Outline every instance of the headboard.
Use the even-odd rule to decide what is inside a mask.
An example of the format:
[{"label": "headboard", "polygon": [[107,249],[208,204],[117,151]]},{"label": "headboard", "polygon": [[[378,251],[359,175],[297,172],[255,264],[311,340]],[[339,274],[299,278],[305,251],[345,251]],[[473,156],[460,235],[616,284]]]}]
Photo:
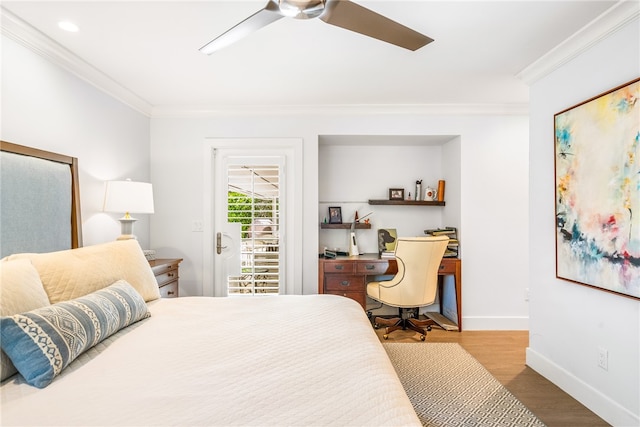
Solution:
[{"label": "headboard", "polygon": [[82,243],[81,220],[77,158],[28,147],[0,140],[0,258],[14,253],[29,252],[41,253],[81,247]]}]

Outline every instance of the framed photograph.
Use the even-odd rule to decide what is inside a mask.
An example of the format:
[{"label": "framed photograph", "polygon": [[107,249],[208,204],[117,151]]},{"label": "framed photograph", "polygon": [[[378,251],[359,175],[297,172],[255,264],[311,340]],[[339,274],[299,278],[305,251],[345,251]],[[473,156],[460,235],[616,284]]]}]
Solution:
[{"label": "framed photograph", "polygon": [[556,277],[640,300],[640,180],[640,101],[640,79],[636,79],[554,115],[555,160]]},{"label": "framed photograph", "polygon": [[389,191],[389,200],[404,200],[404,189],[398,188],[390,188]]},{"label": "framed photograph", "polygon": [[342,218],[341,207],[329,207],[329,223],[332,224],[342,224]]}]

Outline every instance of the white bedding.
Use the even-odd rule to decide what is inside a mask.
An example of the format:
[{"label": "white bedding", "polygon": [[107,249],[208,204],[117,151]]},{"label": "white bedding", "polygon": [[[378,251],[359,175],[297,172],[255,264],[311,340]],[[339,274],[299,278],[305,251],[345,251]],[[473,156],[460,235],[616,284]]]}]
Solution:
[{"label": "white bedding", "polygon": [[197,297],[155,300],[148,304],[153,316],[123,330],[82,355],[45,389],[28,386],[18,374],[0,385],[0,425],[16,425],[115,425],[138,426],[165,425],[195,426],[230,425],[349,426],[395,426],[420,424],[387,356],[359,304],[347,298],[328,295],[217,298]]}]

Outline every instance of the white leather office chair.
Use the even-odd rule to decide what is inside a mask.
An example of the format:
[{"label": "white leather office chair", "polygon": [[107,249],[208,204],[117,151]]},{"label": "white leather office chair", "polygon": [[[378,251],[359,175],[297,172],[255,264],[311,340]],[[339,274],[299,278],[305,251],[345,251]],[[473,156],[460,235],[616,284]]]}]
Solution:
[{"label": "white leather office chair", "polygon": [[[418,320],[418,308],[433,304],[436,297],[439,266],[445,252],[449,238],[445,236],[428,236],[430,237],[398,238],[395,251],[395,256],[399,272],[390,280],[367,283],[367,295],[373,299],[387,305],[399,308],[399,317],[388,319],[375,316],[374,323],[377,329],[380,325],[387,326],[383,338],[387,339],[389,333],[399,329],[411,329],[421,333],[420,339],[424,341],[427,332],[435,322],[431,319],[425,320]],[[407,313],[406,309],[413,309],[412,312]]]}]

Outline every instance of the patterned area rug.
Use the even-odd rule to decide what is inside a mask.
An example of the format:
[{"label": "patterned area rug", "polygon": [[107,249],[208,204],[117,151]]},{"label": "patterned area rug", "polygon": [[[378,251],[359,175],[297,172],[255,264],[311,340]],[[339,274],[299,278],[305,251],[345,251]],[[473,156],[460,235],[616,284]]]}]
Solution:
[{"label": "patterned area rug", "polygon": [[541,421],[501,384],[472,356],[457,343],[382,343],[386,350],[412,403],[423,425],[431,427],[471,426],[494,427],[521,426],[541,427],[546,426]]}]

